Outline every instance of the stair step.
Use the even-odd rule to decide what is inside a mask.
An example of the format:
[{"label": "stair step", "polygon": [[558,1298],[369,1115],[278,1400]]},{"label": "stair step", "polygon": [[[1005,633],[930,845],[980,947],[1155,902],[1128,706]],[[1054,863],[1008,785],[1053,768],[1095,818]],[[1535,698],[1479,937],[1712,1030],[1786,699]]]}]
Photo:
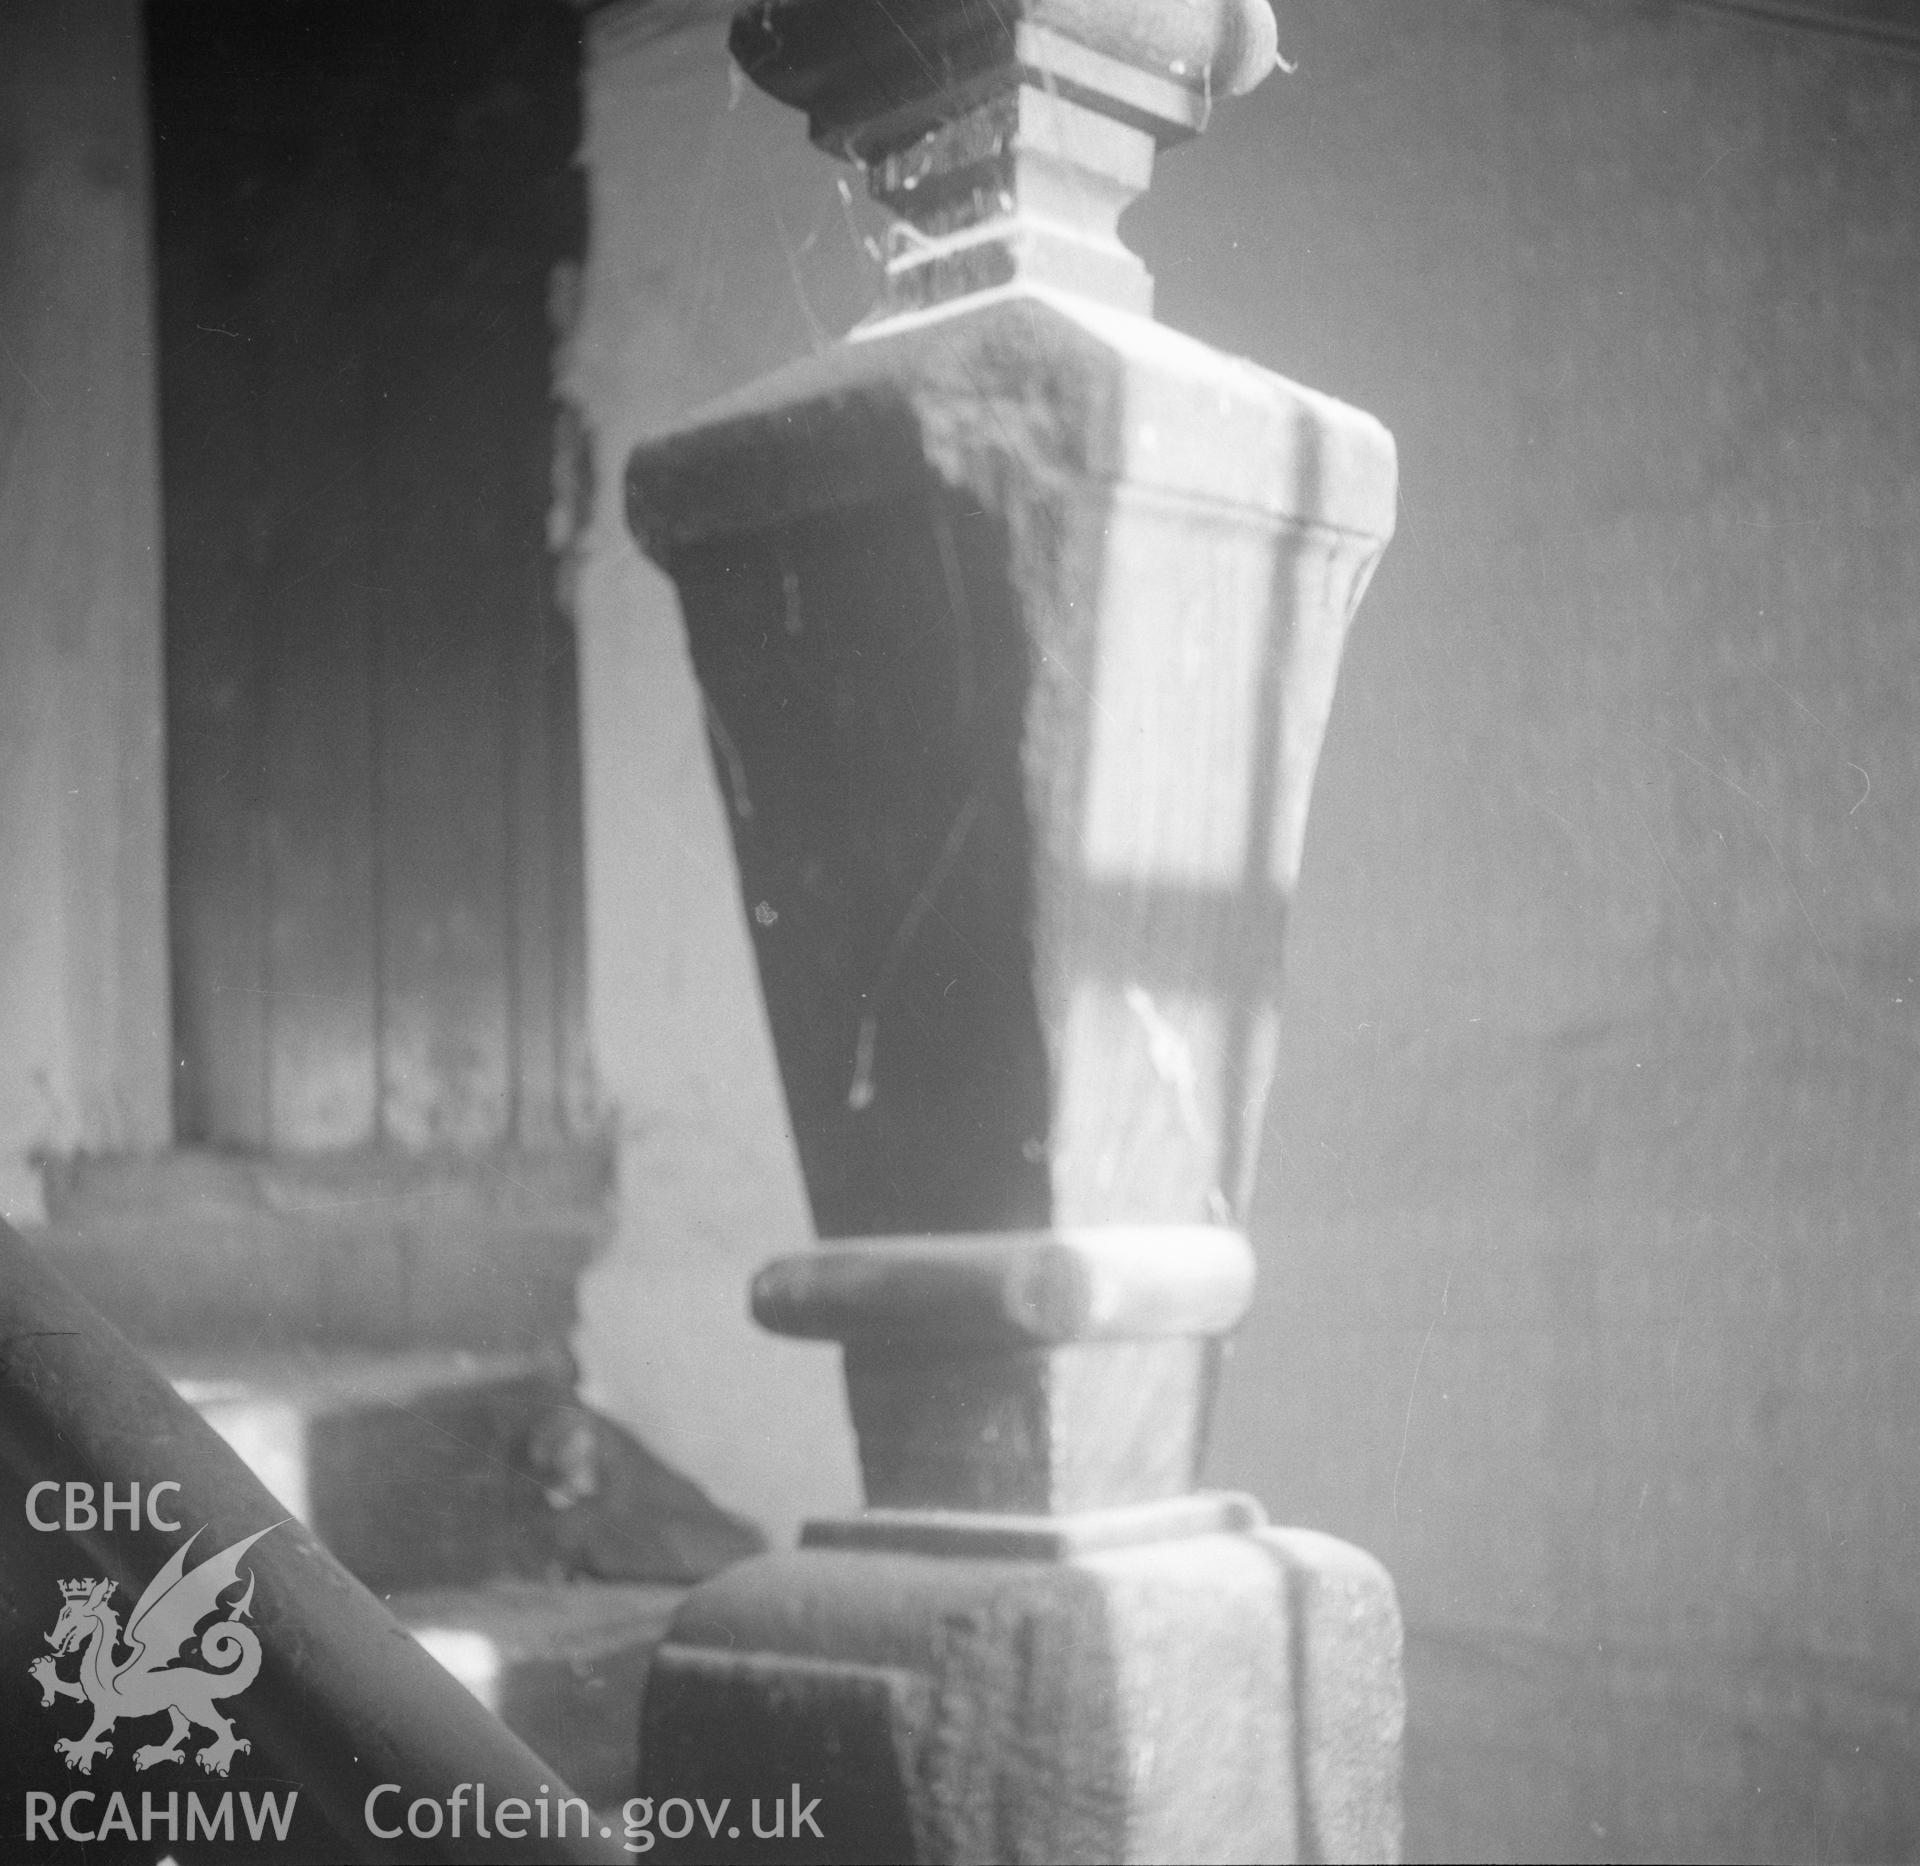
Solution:
[{"label": "stair step", "polygon": [[615,1807],[633,1793],[637,1779],[640,1698],[648,1663],[687,1589],[655,1584],[498,1580],[479,1587],[422,1590],[393,1595],[387,1604],[425,1647],[595,1808]]},{"label": "stair step", "polygon": [[513,1352],[565,1342],[573,1324],[577,1278],[609,1233],[612,1158],[605,1144],[598,1142],[452,1158],[361,1152],[312,1158],[245,1156],[189,1148],[153,1156],[86,1156],[49,1167],[44,1247],[63,1274],[136,1342],[153,1351],[323,1345],[401,1351],[426,1345]]},{"label": "stair step", "polygon": [[528,1451],[539,1422],[574,1404],[560,1368],[542,1355],[424,1350],[389,1354],[285,1352],[258,1356],[166,1356],[161,1365],[175,1387],[231,1445],[292,1514],[305,1523],[351,1571],[376,1592],[465,1584],[501,1576],[539,1576],[552,1560],[554,1513]]}]

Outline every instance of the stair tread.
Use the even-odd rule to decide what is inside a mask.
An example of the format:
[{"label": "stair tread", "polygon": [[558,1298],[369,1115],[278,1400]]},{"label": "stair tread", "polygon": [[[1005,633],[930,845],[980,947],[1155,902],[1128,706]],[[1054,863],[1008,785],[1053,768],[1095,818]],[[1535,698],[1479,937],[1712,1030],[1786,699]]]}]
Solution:
[{"label": "stair tread", "polygon": [[310,1350],[175,1354],[160,1363],[176,1387],[284,1505],[376,1592],[470,1588],[504,1575],[538,1582],[553,1574],[665,1586],[694,1580],[765,1546],[754,1527],[730,1516],[637,1439],[579,1402],[558,1356],[420,1348],[390,1352]]},{"label": "stair tread", "polygon": [[462,1155],[411,1156],[369,1149],[312,1158],[179,1149],[153,1156],[85,1156],[49,1168],[44,1246],[63,1273],[137,1342],[148,1348],[220,1348],[245,1341],[291,1348],[310,1342],[403,1350],[427,1344],[487,1349],[560,1348],[572,1330],[578,1277],[607,1236],[611,1222],[612,1150],[597,1141]]},{"label": "stair tread", "polygon": [[658,1640],[688,1589],[672,1584],[580,1580],[552,1582],[505,1577],[474,1585],[411,1589],[388,1596],[388,1608],[417,1634],[422,1627],[469,1631],[489,1638],[504,1657],[587,1654],[640,1636]]},{"label": "stair tread", "polygon": [[242,1353],[199,1352],[159,1356],[160,1369],[184,1400],[200,1409],[271,1403],[317,1414],[339,1413],[361,1405],[395,1406],[424,1397],[556,1377],[553,1359],[534,1352],[495,1353],[461,1350],[421,1349],[386,1352],[346,1350],[287,1351],[273,1350]]},{"label": "stair tread", "polygon": [[377,1593],[426,1650],[595,1806],[614,1805],[634,1789],[643,1680],[688,1587],[674,1580],[600,1579],[600,1575],[697,1574],[754,1551],[760,1540],[613,1424],[582,1408],[554,1354],[446,1349],[252,1349],[179,1352],[159,1358],[165,1375],[258,1474]]},{"label": "stair tread", "polygon": [[555,1515],[529,1453],[541,1424],[574,1405],[563,1362],[537,1352],[485,1352],[455,1349],[251,1350],[187,1352],[160,1357],[161,1370],[287,1509],[316,1533],[353,1572],[375,1589],[475,1583],[495,1573],[542,1574],[552,1559]]},{"label": "stair tread", "polygon": [[470,1585],[411,1590],[388,1596],[388,1607],[437,1661],[596,1807],[617,1805],[637,1784],[640,1706],[647,1669],[687,1588],[653,1583],[499,1580]]}]

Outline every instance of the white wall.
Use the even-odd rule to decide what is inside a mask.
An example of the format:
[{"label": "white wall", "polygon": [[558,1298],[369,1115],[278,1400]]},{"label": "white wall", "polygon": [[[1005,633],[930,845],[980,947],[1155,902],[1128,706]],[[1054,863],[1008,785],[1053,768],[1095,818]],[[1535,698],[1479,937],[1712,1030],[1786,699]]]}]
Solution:
[{"label": "white wall", "polygon": [[590,255],[578,323],[560,374],[591,432],[593,487],[588,524],[575,543],[585,749],[590,1033],[601,1089],[618,1112],[621,1219],[616,1243],[583,1284],[578,1350],[589,1395],[731,1506],[785,1537],[803,1517],[852,1508],[859,1494],[835,1351],[763,1335],[746,1315],[749,1276],[773,1255],[808,1247],[813,1238],[739,899],[737,878],[673,590],[633,546],[623,515],[624,464],[636,442],[696,404],[843,332],[870,300],[873,273],[836,186],[841,170],[806,146],[802,120],[734,80],[724,47],[725,8],[618,8],[590,17],[585,148],[591,191]]},{"label": "white wall", "polygon": [[1920,1407],[1914,1380],[1920,1057],[1920,319],[1920,66],[1881,47],[1697,7],[1343,4],[1287,8],[1281,46],[1300,69],[1227,108],[1202,143],[1167,159],[1127,228],[1155,271],[1164,319],[1359,404],[1389,424],[1400,446],[1401,524],[1348,645],[1289,939],[1282,1050],[1254,1224],[1262,1287],[1223,1390],[1214,1470],[1284,1515],[1367,1545],[1393,1572],[1409,1622],[1410,1858],[1907,1859],[1919,1851]]},{"label": "white wall", "polygon": [[166,947],[159,542],[146,127],[138,8],[134,0],[12,0],[0,10],[0,1213],[22,1223],[42,1217],[36,1153],[163,1147],[170,1137],[170,1054]]}]

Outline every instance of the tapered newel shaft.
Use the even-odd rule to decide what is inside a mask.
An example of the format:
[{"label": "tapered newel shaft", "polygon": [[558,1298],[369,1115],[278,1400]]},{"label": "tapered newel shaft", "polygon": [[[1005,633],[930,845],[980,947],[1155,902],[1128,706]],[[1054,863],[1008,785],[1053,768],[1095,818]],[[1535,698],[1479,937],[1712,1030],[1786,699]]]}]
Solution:
[{"label": "tapered newel shaft", "polygon": [[[1393,525],[1394,450],[1373,419],[1151,323],[1149,278],[1115,233],[1158,148],[1199,131],[1214,100],[1257,83],[1274,61],[1264,0],[762,0],[735,16],[732,48],[751,79],[807,112],[814,141],[855,162],[900,221],[881,314],[840,345],[717,403],[633,456],[628,509],[637,537],[675,579],[709,708],[777,1051],[823,1249],[770,1266],[753,1295],[767,1327],[842,1343],[870,1510],[808,1531],[812,1551],[741,1571],[690,1615],[657,1670],[648,1734],[686,1762],[701,1716],[772,1703],[720,1644],[819,1685],[796,1728],[867,1716],[904,1743],[952,1689],[984,1694],[974,1737],[894,1764],[902,1829],[874,1842],[928,1856],[1149,1857],[1148,1833],[1181,1857],[1277,1857],[1320,1846],[1340,1794],[1359,1794],[1363,1850],[1393,1845],[1392,1792],[1311,1787],[1282,1731],[1315,1709],[1287,1654],[1321,1650],[1286,1627],[1335,1568],[1365,1603],[1367,1767],[1390,1771],[1399,1708],[1391,1588],[1364,1557],[1287,1554],[1247,1499],[1194,1495],[1221,1342],[1246,1309],[1253,1261],[1237,1225],[1249,1197],[1276,1046],[1280,948],[1345,630]],[[994,1651],[1045,1621],[1075,1712],[1041,1748],[1068,1778],[1106,1783],[1058,1834],[1014,1813],[950,1806],[955,1753],[983,1786],[1033,1765],[1024,1710],[940,1643],[955,1613]],[[1139,1752],[1134,1655],[1191,1655],[1196,1722]],[[789,1660],[865,1666],[885,1652],[905,1683],[856,1702]],[[1119,1548],[1140,1569],[1144,1620],[1112,1606]],[[1267,1654],[1255,1678],[1213,1676],[1230,1651]],[[1212,1812],[1176,1757],[1207,1750]],[[1199,1714],[1215,1690],[1245,1714]]]}]

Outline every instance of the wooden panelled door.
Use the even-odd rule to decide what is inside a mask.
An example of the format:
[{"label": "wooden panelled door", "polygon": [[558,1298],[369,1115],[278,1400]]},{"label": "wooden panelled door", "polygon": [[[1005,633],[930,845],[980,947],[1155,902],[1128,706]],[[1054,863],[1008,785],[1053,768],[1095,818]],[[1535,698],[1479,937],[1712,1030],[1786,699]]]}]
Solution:
[{"label": "wooden panelled door", "polygon": [[370,1147],[409,1152],[547,1143],[578,1127],[584,1111],[581,827],[575,653],[548,540],[555,460],[554,343],[582,250],[577,14],[560,0],[362,5],[359,0],[152,0],[148,14],[155,139],[167,616],[170,848],[180,1141],[296,1153]]}]

